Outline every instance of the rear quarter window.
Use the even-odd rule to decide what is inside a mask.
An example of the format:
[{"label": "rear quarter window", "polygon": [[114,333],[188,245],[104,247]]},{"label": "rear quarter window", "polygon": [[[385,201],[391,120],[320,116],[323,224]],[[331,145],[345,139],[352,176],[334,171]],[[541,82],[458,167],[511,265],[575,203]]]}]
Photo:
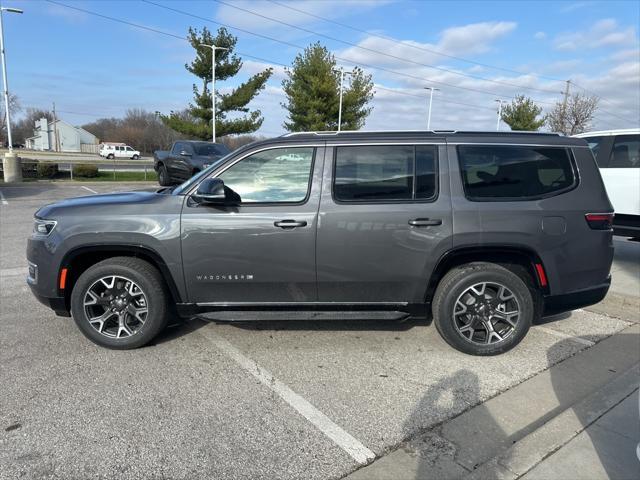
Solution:
[{"label": "rear quarter window", "polygon": [[468,199],[477,201],[524,200],[548,197],[575,187],[576,179],[573,162],[568,149],[559,147],[514,146],[476,145],[474,146],[458,146],[458,154],[465,194]]}]

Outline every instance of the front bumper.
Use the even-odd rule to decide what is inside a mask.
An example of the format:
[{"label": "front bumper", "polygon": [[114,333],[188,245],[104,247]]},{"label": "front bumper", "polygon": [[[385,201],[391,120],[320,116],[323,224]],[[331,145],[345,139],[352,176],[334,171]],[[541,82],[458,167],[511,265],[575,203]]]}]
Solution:
[{"label": "front bumper", "polygon": [[559,295],[550,295],[544,297],[544,315],[552,315],[576,309],[595,304],[603,300],[607,294],[611,283],[611,276],[609,275],[605,282],[595,287],[590,288]]},{"label": "front bumper", "polygon": [[39,293],[34,285],[30,284],[29,285],[33,294],[38,301],[44,305],[52,309],[58,316],[71,317],[70,312],[64,297],[48,297],[44,296]]}]

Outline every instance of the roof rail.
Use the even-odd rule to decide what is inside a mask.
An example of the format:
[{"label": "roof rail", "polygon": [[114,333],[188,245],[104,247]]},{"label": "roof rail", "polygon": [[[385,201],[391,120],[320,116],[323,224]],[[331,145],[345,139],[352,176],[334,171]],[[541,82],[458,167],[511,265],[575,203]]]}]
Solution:
[{"label": "roof rail", "polygon": [[314,131],[292,132],[281,135],[281,137],[289,137],[309,135],[324,136],[335,136],[343,134],[362,134],[383,133],[387,134],[402,133],[428,133],[438,135],[449,134],[477,134],[500,135],[520,134],[525,135],[563,136],[564,134],[556,132],[547,132],[527,131],[515,130],[511,131],[465,130],[342,130],[340,131]]}]

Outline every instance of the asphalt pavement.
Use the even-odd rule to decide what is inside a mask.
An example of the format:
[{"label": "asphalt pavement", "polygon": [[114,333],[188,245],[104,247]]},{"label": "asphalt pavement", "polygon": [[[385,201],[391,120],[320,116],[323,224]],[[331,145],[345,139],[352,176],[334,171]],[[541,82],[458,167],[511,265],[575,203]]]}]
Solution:
[{"label": "asphalt pavement", "polygon": [[[19,186],[0,185],[0,478],[162,478],[179,479],[220,478],[339,479],[393,452],[408,441],[563,362],[633,325],[633,314],[612,316],[582,309],[535,325],[520,346],[505,355],[488,358],[471,357],[455,351],[440,339],[435,329],[422,321],[395,322],[389,321],[209,323],[197,320],[171,326],[153,345],[133,351],[110,351],[96,346],[83,337],[70,318],[57,317],[33,298],[25,283],[25,241],[31,230],[33,212],[43,204],[72,196],[134,188],[155,188],[154,184],[58,183],[31,183]],[[624,269],[633,275],[639,243],[625,245]],[[627,284],[621,284],[619,295],[627,295]]]}]

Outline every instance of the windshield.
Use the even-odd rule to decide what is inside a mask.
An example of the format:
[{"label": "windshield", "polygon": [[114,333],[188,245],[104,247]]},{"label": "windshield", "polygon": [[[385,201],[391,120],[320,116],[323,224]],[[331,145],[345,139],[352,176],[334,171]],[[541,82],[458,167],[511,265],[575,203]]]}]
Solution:
[{"label": "windshield", "polygon": [[186,181],[173,189],[172,193],[175,195],[182,195],[191,188],[191,186],[198,182],[203,178],[211,174],[212,171],[229,158],[230,154],[228,154],[223,157],[214,161],[209,167],[203,170]]},{"label": "windshield", "polygon": [[228,153],[229,151],[224,145],[208,144],[205,143],[201,144],[195,144],[194,148],[196,155],[206,156],[223,155]]}]

